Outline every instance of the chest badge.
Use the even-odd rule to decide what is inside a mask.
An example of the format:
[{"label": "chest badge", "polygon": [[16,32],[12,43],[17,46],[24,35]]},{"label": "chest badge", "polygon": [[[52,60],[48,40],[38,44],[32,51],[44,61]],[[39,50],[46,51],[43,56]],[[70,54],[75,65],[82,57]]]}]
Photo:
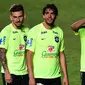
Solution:
[{"label": "chest badge", "polygon": [[59,40],[59,37],[56,36],[55,38],[55,42],[57,42],[58,44]]}]

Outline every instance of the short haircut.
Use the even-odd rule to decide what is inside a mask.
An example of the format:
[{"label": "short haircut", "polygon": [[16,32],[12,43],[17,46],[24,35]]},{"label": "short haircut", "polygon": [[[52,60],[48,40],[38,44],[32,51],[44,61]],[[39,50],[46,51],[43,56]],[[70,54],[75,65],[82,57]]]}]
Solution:
[{"label": "short haircut", "polygon": [[13,4],[10,8],[10,10],[9,8],[10,13],[20,11],[22,11],[24,15],[24,10],[23,5],[19,4]]},{"label": "short haircut", "polygon": [[43,9],[43,16],[45,13],[46,9],[49,9],[53,10],[54,13],[57,17],[58,15],[58,11],[57,7],[53,4],[47,4]]}]

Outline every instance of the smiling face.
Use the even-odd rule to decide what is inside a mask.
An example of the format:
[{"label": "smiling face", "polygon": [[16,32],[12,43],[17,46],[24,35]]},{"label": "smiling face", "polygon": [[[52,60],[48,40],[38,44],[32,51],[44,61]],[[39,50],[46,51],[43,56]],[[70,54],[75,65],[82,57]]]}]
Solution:
[{"label": "smiling face", "polygon": [[22,11],[18,11],[16,12],[12,12],[10,16],[10,18],[12,22],[15,27],[19,27],[22,26],[24,19],[24,15]]},{"label": "smiling face", "polygon": [[45,12],[43,16],[45,23],[50,26],[53,26],[56,18],[56,15],[52,9],[48,8],[45,10]]}]

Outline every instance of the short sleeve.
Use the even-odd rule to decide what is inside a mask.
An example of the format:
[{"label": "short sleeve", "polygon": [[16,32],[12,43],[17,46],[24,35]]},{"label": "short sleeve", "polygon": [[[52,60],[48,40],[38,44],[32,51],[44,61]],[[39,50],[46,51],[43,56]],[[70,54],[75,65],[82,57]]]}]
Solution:
[{"label": "short sleeve", "polygon": [[0,48],[4,48],[7,49],[8,48],[9,36],[9,32],[5,31],[7,30],[2,30],[0,34]]},{"label": "short sleeve", "polygon": [[27,36],[26,49],[29,50],[33,52],[35,51],[36,43],[36,36],[35,32],[31,31],[29,31]]},{"label": "short sleeve", "polygon": [[75,36],[76,35],[79,35],[79,30],[78,32],[74,31]]},{"label": "short sleeve", "polygon": [[60,44],[60,52],[64,51],[65,47],[64,43],[63,32],[62,32]]}]

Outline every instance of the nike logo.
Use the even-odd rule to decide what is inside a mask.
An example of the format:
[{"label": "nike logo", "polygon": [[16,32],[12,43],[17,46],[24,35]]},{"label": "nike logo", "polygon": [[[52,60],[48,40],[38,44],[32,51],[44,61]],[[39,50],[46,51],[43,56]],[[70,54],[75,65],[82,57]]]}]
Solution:
[{"label": "nike logo", "polygon": [[41,40],[45,40],[45,38],[41,38]]}]

